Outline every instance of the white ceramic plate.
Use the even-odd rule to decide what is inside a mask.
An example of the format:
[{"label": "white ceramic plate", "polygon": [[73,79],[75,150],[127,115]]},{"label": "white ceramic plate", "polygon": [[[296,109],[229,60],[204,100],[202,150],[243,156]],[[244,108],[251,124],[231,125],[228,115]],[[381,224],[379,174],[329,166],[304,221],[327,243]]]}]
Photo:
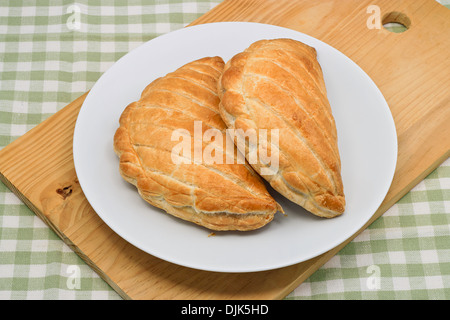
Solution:
[{"label": "white ceramic plate", "polygon": [[[76,171],[84,194],[96,212],[116,233],[135,246],[148,253],[174,263],[198,269],[223,272],[249,272],[273,269],[295,264],[315,257],[337,246],[354,234],[372,217],[384,198],[390,186],[395,169],[397,156],[397,137],[393,119],[385,99],[369,76],[348,58],[337,50],[314,38],[292,30],[264,24],[233,22],[224,22],[188,27],[156,38],[131,51],[104,73],[89,93],[81,109],[75,127],[73,151]],[[282,205],[288,216],[278,214],[271,223],[259,230],[248,232],[215,232],[216,236],[208,237],[211,231],[197,225],[177,219],[150,205],[139,197],[135,187],[122,180],[118,170],[118,159],[113,150],[113,138],[121,113],[128,104],[138,99],[144,87],[156,78],[162,76],[191,61],[207,56],[220,56],[226,61],[255,41],[273,38],[290,38],[301,41],[316,48],[324,74],[329,98],[336,121],[342,165],[342,174],[347,203],[345,213],[340,217],[328,220],[316,217],[270,190],[274,197]]]}]

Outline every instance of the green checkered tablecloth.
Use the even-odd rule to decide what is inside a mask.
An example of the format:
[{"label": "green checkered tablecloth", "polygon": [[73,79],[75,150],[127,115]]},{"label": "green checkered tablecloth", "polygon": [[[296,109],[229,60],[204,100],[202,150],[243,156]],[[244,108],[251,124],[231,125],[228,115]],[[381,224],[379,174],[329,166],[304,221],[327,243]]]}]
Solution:
[{"label": "green checkered tablecloth", "polygon": [[[117,60],[132,49],[157,36],[183,27],[218,4],[219,0],[143,0],[105,2],[97,0],[9,1],[1,0],[0,5],[0,149],[10,143],[91,88],[98,78]],[[290,294],[285,299],[450,299],[450,160],[447,160],[374,223]],[[0,299],[121,299],[116,292],[108,285],[4,185],[0,183]],[[440,1],[450,8],[450,0]]]}]

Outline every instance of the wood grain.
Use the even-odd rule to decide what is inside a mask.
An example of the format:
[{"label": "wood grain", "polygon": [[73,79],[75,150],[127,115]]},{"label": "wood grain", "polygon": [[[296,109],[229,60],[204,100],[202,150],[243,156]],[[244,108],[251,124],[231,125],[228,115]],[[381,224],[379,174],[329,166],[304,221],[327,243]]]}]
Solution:
[{"label": "wood grain", "polygon": [[[450,11],[433,1],[333,0],[312,1],[304,0],[227,0],[197,20],[193,24],[221,21],[250,21],[278,25],[303,32],[330,44],[348,56],[365,70],[380,88],[390,107],[396,124],[399,144],[398,164],[391,189],[376,214],[359,232],[336,248],[314,259],[282,269],[253,273],[219,273],[200,271],[175,265],[142,252],[115,234],[97,215],[86,200],[78,182],[73,164],[72,139],[76,118],[86,95],[82,96],[0,151],[0,179],[16,194],[104,279],[125,299],[281,299],[306,279],[441,163],[450,156],[450,94],[446,84],[450,83],[450,41],[444,31],[450,29]],[[411,22],[409,29],[402,34],[395,34],[383,29],[368,29],[366,23],[368,16],[367,9],[368,5],[378,5],[384,17],[395,11],[407,15]]]}]

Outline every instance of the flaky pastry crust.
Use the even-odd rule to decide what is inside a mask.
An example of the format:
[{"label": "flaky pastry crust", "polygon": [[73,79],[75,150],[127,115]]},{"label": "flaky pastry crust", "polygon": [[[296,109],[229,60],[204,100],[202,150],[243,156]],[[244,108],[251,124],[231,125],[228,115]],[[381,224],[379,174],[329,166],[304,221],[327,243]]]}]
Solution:
[{"label": "flaky pastry crust", "polygon": [[[221,99],[220,114],[228,127],[238,129],[279,129],[279,145],[269,145],[269,153],[279,154],[279,169],[276,173],[263,176],[273,188],[286,197],[316,215],[328,218],[339,216],[345,211],[345,199],[341,174],[341,166],[335,122],[327,96],[322,70],[317,58],[316,50],[308,45],[289,39],[258,40],[244,51],[234,56],[226,65],[218,85],[218,91]],[[259,174],[263,165],[250,163]],[[247,149],[240,151],[248,157],[248,144]]]},{"label": "flaky pastry crust", "polygon": [[[173,130],[182,129],[195,138],[194,121],[202,121],[202,131],[213,128],[225,132],[226,127],[219,113],[219,98],[217,94],[217,83],[225,65],[221,57],[207,57],[187,64],[161,78],[155,80],[145,88],[139,100],[128,105],[120,117],[120,126],[114,135],[114,150],[120,158],[119,170],[124,179],[135,186],[143,199],[170,214],[213,230],[236,230],[245,231],[260,228],[272,220],[279,206],[267,191],[262,180],[248,164],[239,164],[235,161],[231,164],[223,164],[187,163],[174,163],[170,153],[180,141],[172,141]],[[203,141],[200,145],[204,149],[208,143]],[[230,156],[224,149],[222,156]],[[232,155],[236,160],[236,152]]]}]

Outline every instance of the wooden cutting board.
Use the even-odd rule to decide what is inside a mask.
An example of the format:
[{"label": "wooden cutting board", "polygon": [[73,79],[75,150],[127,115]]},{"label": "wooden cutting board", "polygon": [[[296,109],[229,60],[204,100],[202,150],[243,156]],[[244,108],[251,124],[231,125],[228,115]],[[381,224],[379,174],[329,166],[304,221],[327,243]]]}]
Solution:
[{"label": "wooden cutting board", "polygon": [[[365,70],[380,88],[391,108],[398,132],[399,152],[397,169],[391,188],[382,205],[363,230],[449,156],[450,142],[450,45],[448,34],[450,27],[450,11],[433,0],[367,0],[296,0],[229,0],[222,3],[193,23],[197,24],[221,21],[250,21],[278,25],[303,32],[330,44],[348,56]],[[286,296],[356,236],[359,232],[336,248],[314,259],[285,268],[263,272],[236,274],[200,271],[168,263],[143,252],[128,243],[112,231],[95,213],[84,196],[77,179],[73,164],[72,137],[77,115],[85,98],[85,94],[0,151],[0,178],[12,190],[106,281],[123,297],[129,299],[279,299]],[[405,33],[397,34],[376,27],[378,8],[383,22],[401,22],[410,27]]]}]

